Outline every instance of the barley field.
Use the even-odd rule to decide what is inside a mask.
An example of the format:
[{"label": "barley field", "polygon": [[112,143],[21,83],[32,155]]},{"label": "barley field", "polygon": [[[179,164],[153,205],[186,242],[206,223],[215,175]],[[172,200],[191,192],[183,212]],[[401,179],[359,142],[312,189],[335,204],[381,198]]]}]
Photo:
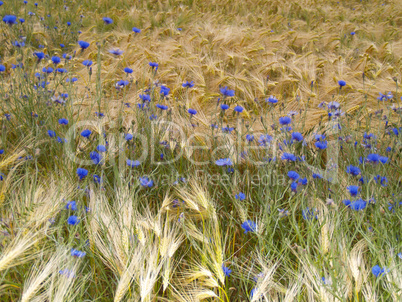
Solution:
[{"label": "barley field", "polygon": [[402,301],[402,89],[402,2],[398,0],[298,0],[204,0],[137,0],[0,0],[0,301],[194,302],[199,301],[243,302],[346,301]]}]

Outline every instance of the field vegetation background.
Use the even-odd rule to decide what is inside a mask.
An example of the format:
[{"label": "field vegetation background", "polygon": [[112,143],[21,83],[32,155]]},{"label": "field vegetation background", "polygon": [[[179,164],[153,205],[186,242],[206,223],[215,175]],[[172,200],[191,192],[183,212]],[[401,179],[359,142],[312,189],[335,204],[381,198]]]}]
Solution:
[{"label": "field vegetation background", "polygon": [[402,101],[400,88],[402,61],[402,1],[251,0],[159,1],[97,0],[74,1],[50,0],[1,0],[0,9],[0,301],[8,301],[350,301],[402,301],[402,177]]}]

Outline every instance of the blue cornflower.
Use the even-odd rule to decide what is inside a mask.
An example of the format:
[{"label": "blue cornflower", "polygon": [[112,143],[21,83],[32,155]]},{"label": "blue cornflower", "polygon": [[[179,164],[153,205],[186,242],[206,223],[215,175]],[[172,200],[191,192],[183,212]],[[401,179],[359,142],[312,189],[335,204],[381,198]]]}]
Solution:
[{"label": "blue cornflower", "polygon": [[315,145],[317,148],[322,150],[327,148],[327,146],[328,142],[326,141],[318,141],[314,143],[316,144]]},{"label": "blue cornflower", "polygon": [[16,20],[17,22],[17,17],[13,15],[7,15],[3,17],[3,22],[11,26],[12,25],[17,23]]},{"label": "blue cornflower", "polygon": [[87,138],[91,135],[92,131],[88,129],[86,129],[81,132],[81,136]]},{"label": "blue cornflower", "polygon": [[287,174],[290,179],[295,180],[296,180],[300,177],[298,173],[294,171],[289,171]]},{"label": "blue cornflower", "polygon": [[377,100],[382,101],[386,101],[387,99],[386,95],[385,95],[380,92],[379,95],[379,97],[377,97]]},{"label": "blue cornflower", "polygon": [[281,157],[282,160],[295,161],[296,161],[296,156],[294,154],[288,153],[285,152]]},{"label": "blue cornflower", "polygon": [[76,211],[77,209],[76,201],[68,201],[65,207],[68,211],[69,210]]},{"label": "blue cornflower", "polygon": [[194,109],[190,109],[192,108],[188,109],[188,113],[193,116],[193,115],[197,114],[197,111]]},{"label": "blue cornflower", "polygon": [[95,165],[96,165],[100,164],[102,160],[102,156],[98,153],[94,151],[92,152],[90,152],[90,158]]},{"label": "blue cornflower", "polygon": [[168,108],[168,106],[159,104],[157,104],[156,107],[162,110],[167,110]]},{"label": "blue cornflower", "polygon": [[129,167],[136,167],[140,165],[141,163],[137,160],[133,160],[127,159],[126,162]]},{"label": "blue cornflower", "polygon": [[282,117],[279,118],[279,123],[282,125],[286,125],[290,124],[292,120],[291,119],[290,117],[286,116]]},{"label": "blue cornflower", "polygon": [[399,134],[399,129],[395,127],[391,129],[394,135],[398,136]]},{"label": "blue cornflower", "polygon": [[378,175],[374,177],[374,179],[378,185],[379,182],[383,187],[386,187],[388,182],[388,180],[386,176],[382,176]]},{"label": "blue cornflower", "polygon": [[345,86],[346,84],[347,83],[343,80],[339,80],[338,83],[340,87],[341,88]]},{"label": "blue cornflower", "polygon": [[246,135],[246,139],[248,142],[252,142],[254,139],[254,135],[248,134]]},{"label": "blue cornflower", "polygon": [[243,107],[238,105],[238,106],[235,107],[234,110],[235,111],[239,113],[243,112],[244,108]]},{"label": "blue cornflower", "polygon": [[74,278],[76,277],[75,273],[72,270],[66,269],[62,270],[60,270],[59,273],[60,274],[68,278]]},{"label": "blue cornflower", "polygon": [[146,94],[140,94],[139,96],[140,98],[143,102],[148,101],[148,102],[152,100],[151,99],[150,95]]},{"label": "blue cornflower", "polygon": [[239,193],[235,195],[235,198],[241,201],[245,199],[246,197],[246,195],[244,193],[240,192]]},{"label": "blue cornflower", "polygon": [[307,178],[300,178],[298,184],[303,185],[307,185],[308,181]]},{"label": "blue cornflower", "polygon": [[103,145],[98,145],[97,148],[98,151],[101,152],[106,152],[107,150],[105,146]]},{"label": "blue cornflower", "polygon": [[64,52],[62,56],[63,58],[63,59],[67,60],[71,60],[72,58],[72,56],[65,53]]},{"label": "blue cornflower", "polygon": [[317,173],[313,173],[312,177],[315,179],[321,179],[324,177],[322,175]]},{"label": "blue cornflower", "polygon": [[232,166],[233,164],[230,158],[225,158],[221,159],[218,159],[215,163],[216,165],[221,166]]},{"label": "blue cornflower", "polygon": [[77,216],[73,215],[71,216],[67,219],[67,223],[70,225],[77,225],[80,221]]},{"label": "blue cornflower", "polygon": [[36,52],[32,53],[38,58],[38,61],[42,60],[43,58],[44,60],[45,54],[42,52]]},{"label": "blue cornflower", "polygon": [[72,270],[66,269],[62,270],[60,270],[59,273],[60,274],[68,278],[74,278],[76,277],[75,273]]},{"label": "blue cornflower", "polygon": [[51,59],[54,65],[55,64],[56,65],[60,63],[61,61],[60,57],[55,56],[54,55]]},{"label": "blue cornflower", "polygon": [[226,126],[228,127],[223,127],[222,130],[224,133],[231,133],[234,129],[234,127],[232,127]]},{"label": "blue cornflower", "polygon": [[48,68],[44,67],[42,70],[43,73],[48,73],[48,74],[53,72],[54,71],[53,68],[49,67]]},{"label": "blue cornflower", "polygon": [[158,63],[154,62],[149,62],[149,65],[152,69],[156,68],[157,70],[158,66]]},{"label": "blue cornflower", "polygon": [[61,73],[67,73],[68,72],[67,69],[62,68],[58,68],[57,67],[56,72]]},{"label": "blue cornflower", "polygon": [[151,181],[148,177],[139,177],[139,179],[141,186],[146,187],[152,187],[154,183],[153,183],[152,179]]},{"label": "blue cornflower", "polygon": [[134,73],[133,72],[133,70],[131,68],[127,67],[125,69],[124,67],[124,72],[128,74]]},{"label": "blue cornflower", "polygon": [[112,24],[113,22],[114,21],[110,18],[108,17],[104,17],[102,18],[105,24]]},{"label": "blue cornflower", "polygon": [[79,80],[77,79],[79,78],[74,77],[73,78],[69,79],[71,78],[67,78],[66,81],[66,82],[70,82],[73,83]]},{"label": "blue cornflower", "polygon": [[347,168],[346,172],[354,176],[356,176],[360,174],[361,172],[359,168],[360,167],[352,166],[354,165],[349,165]]},{"label": "blue cornflower", "polygon": [[233,271],[227,267],[223,264],[222,265],[222,269],[224,273],[225,276],[228,277],[229,277],[231,272]]},{"label": "blue cornflower", "polygon": [[274,98],[276,97],[270,96],[269,98],[264,101],[271,103],[269,104],[274,104],[278,103],[278,99]]},{"label": "blue cornflower", "polygon": [[125,52],[119,49],[111,49],[110,51],[109,49],[109,53],[114,54],[112,55],[119,56],[121,55]]},{"label": "blue cornflower", "polygon": [[94,174],[93,177],[94,182],[100,184],[102,181],[101,177],[98,175]]},{"label": "blue cornflower", "polygon": [[24,47],[25,45],[24,41],[18,42],[20,41],[16,41],[12,43],[14,44],[13,45],[20,48],[20,47]]},{"label": "blue cornflower", "polygon": [[57,142],[60,143],[64,143],[68,141],[65,139],[60,138],[62,137],[57,137]]},{"label": "blue cornflower", "polygon": [[4,72],[6,69],[7,68],[3,65],[0,65],[0,72]]},{"label": "blue cornflower", "polygon": [[4,152],[4,149],[0,149],[0,154],[1,156]]},{"label": "blue cornflower", "polygon": [[256,227],[257,227],[256,223],[250,220],[245,220],[247,221],[243,222],[241,226],[244,230],[244,234],[247,234],[249,232],[254,232],[256,231]]},{"label": "blue cornflower", "polygon": [[388,157],[382,156],[380,156],[379,159],[379,161],[383,164],[387,163],[388,161]]},{"label": "blue cornflower", "polygon": [[85,41],[78,41],[78,43],[79,45],[82,50],[87,49],[90,45],[90,43]]},{"label": "blue cornflower", "polygon": [[293,140],[299,141],[303,141],[303,135],[301,133],[297,132],[292,132],[292,134],[291,135]]},{"label": "blue cornflower", "polygon": [[134,27],[133,26],[132,31],[135,33],[140,33],[141,31],[141,29]]},{"label": "blue cornflower", "polygon": [[260,135],[258,142],[260,146],[266,146],[270,144],[272,142],[273,138],[273,137],[267,134],[263,135],[264,134]]},{"label": "blue cornflower", "polygon": [[129,133],[127,134],[126,134],[124,138],[125,138],[126,141],[129,141],[133,139],[133,135]]},{"label": "blue cornflower", "polygon": [[148,118],[151,120],[156,120],[157,119],[157,115],[153,114]]},{"label": "blue cornflower", "polygon": [[50,138],[51,137],[55,137],[56,135],[55,131],[51,130],[48,130],[47,132]]},{"label": "blue cornflower", "polygon": [[320,141],[326,140],[324,139],[326,138],[325,135],[317,134],[315,134],[315,140]]},{"label": "blue cornflower", "polygon": [[62,125],[68,125],[68,119],[62,118],[60,119],[59,120],[59,124]]},{"label": "blue cornflower", "polygon": [[292,182],[290,186],[290,187],[293,192],[297,192],[297,188],[298,186],[297,182]]},{"label": "blue cornflower", "polygon": [[367,140],[371,140],[369,139],[374,138],[375,139],[376,138],[374,134],[372,133],[367,134],[367,133],[366,131],[363,135],[363,138]]},{"label": "blue cornflower", "polygon": [[359,186],[351,185],[352,186],[348,186],[347,189],[349,192],[351,196],[357,196],[359,192]]},{"label": "blue cornflower", "polygon": [[129,81],[121,80],[119,80],[115,85],[115,86],[117,89],[121,89],[128,85],[129,83]]},{"label": "blue cornflower", "polygon": [[187,81],[181,85],[183,86],[181,87],[188,88],[192,88],[194,86],[194,82],[193,81],[189,82]]},{"label": "blue cornflower", "polygon": [[381,268],[380,266],[376,265],[373,267],[372,268],[372,272],[375,277],[378,277],[385,273],[386,273],[386,268]]},{"label": "blue cornflower", "polygon": [[[47,84],[48,86],[49,82],[41,81],[43,82],[39,82],[37,87],[35,84],[34,87],[36,89],[38,89],[40,87],[45,88]],[[55,98],[55,101],[58,101],[56,100],[60,101],[59,98]],[[62,104],[61,101],[60,104]]]},{"label": "blue cornflower", "polygon": [[78,168],[76,172],[79,177],[80,181],[81,180],[87,176],[88,172],[89,171],[83,168]]},{"label": "blue cornflower", "polygon": [[365,200],[361,199],[358,199],[354,201],[347,200],[343,200],[343,202],[345,205],[353,210],[357,211],[365,209],[367,205],[367,202]]},{"label": "blue cornflower", "polygon": [[398,205],[397,201],[395,204],[388,202],[390,203],[388,203],[389,207],[388,205],[388,210],[393,212],[394,214],[395,210],[394,207],[395,205],[398,206],[402,206],[402,201],[400,201]]},{"label": "blue cornflower", "polygon": [[223,88],[220,88],[220,91],[223,96],[228,97],[233,97],[235,93],[235,91],[233,90],[229,90],[227,86]]},{"label": "blue cornflower", "polygon": [[379,162],[380,158],[381,157],[377,154],[369,154],[366,159],[368,162],[377,163]]},{"label": "blue cornflower", "polygon": [[168,95],[170,91],[170,88],[167,87],[163,85],[161,85],[160,90],[160,94],[164,97]]},{"label": "blue cornflower", "polygon": [[86,252],[80,251],[72,248],[71,251],[71,256],[75,257],[80,258],[84,257],[86,254]]},{"label": "blue cornflower", "polygon": [[331,101],[327,106],[329,110],[337,110],[340,106],[340,104],[339,103],[335,101]]},{"label": "blue cornflower", "polygon": [[90,60],[84,60],[82,63],[84,66],[89,67],[94,63]]},{"label": "blue cornflower", "polygon": [[226,104],[221,104],[220,108],[224,111],[228,109],[229,109],[230,106]]}]

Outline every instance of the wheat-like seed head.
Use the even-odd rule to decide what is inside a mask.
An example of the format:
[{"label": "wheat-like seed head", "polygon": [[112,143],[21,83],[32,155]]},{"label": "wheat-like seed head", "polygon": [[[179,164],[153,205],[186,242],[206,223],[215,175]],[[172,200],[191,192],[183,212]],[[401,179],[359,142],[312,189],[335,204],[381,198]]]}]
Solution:
[{"label": "wheat-like seed head", "polygon": [[37,265],[33,266],[32,270],[25,282],[23,291],[22,293],[21,302],[27,302],[31,300],[41,288],[45,287],[45,285],[49,283],[51,279],[49,277],[53,274],[59,274],[58,270],[60,266],[60,263],[64,263],[68,255],[67,250],[59,249],[54,252],[54,253],[47,262],[38,261]]},{"label": "wheat-like seed head", "polygon": [[136,276],[138,276],[139,269],[142,264],[142,258],[145,252],[144,248],[139,245],[135,249],[130,256],[130,261],[128,265],[124,270],[120,276],[118,284],[116,290],[114,298],[114,302],[118,302],[122,301],[125,295],[133,281]]},{"label": "wheat-like seed head", "polygon": [[352,273],[355,283],[355,289],[356,293],[359,293],[362,287],[363,281],[366,276],[365,263],[364,264],[363,254],[365,250],[367,247],[365,240],[362,239],[354,246],[348,258],[349,267]]},{"label": "wheat-like seed head", "polygon": [[33,246],[37,244],[41,239],[44,235],[44,233],[41,229],[37,231],[29,231],[28,233],[24,234],[21,233],[15,237],[13,241],[5,248],[1,256],[0,261],[0,271],[2,271],[10,268],[24,263],[36,257],[38,252],[32,251],[30,255],[27,255],[27,252],[31,250]]}]

